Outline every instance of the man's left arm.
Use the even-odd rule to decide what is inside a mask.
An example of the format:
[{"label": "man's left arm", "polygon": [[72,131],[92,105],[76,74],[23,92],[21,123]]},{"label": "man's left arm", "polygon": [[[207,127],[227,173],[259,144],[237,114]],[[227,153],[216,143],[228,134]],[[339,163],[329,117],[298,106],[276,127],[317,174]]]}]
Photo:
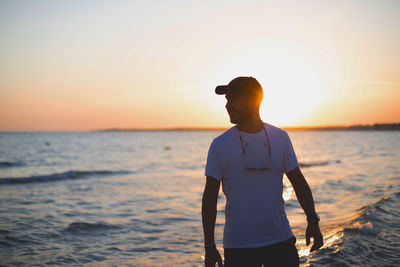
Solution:
[{"label": "man's left arm", "polygon": [[308,246],[310,243],[310,238],[313,237],[313,241],[314,243],[310,251],[311,252],[320,248],[323,244],[323,237],[320,230],[318,222],[319,220],[316,214],[314,202],[311,190],[308,184],[299,167],[297,167],[292,170],[286,174],[294,189],[298,200],[307,217],[307,221],[308,223],[306,231],[306,245]]}]

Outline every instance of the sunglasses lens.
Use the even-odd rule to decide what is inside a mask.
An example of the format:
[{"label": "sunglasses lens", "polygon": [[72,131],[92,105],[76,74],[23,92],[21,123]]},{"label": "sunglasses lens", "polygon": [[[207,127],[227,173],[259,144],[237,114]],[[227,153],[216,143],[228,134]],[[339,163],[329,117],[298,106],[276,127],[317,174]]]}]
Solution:
[{"label": "sunglasses lens", "polygon": [[244,161],[245,168],[249,170],[265,170],[270,169],[270,160],[268,150],[265,143],[261,142],[254,141],[250,141],[246,144],[245,148]]}]

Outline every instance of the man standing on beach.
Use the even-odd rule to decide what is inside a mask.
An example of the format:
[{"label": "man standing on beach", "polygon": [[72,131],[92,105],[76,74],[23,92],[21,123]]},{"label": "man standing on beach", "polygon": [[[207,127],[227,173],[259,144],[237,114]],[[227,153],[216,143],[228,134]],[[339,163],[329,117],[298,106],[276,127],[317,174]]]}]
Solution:
[{"label": "man standing on beach", "polygon": [[283,172],[287,175],[294,189],[299,202],[307,217],[306,242],[309,246],[311,236],[314,243],[310,251],[318,250],[323,244],[323,238],[318,225],[319,218],[315,210],[312,193],[308,184],[298,166],[298,162],[289,137],[285,131],[262,121],[259,115],[259,109],[263,96],[263,91],[261,86],[254,77],[239,77],[234,79],[227,85],[217,86],[215,90],[216,94],[225,95],[227,100],[226,107],[231,123],[237,124],[214,139],[210,145],[205,172],[206,182],[202,200],[202,217],[205,247],[205,266],[222,266],[222,260],[214,241],[214,231],[216,218],[217,202],[221,180],[223,191],[226,197],[224,235],[223,233],[224,262],[226,267],[237,266],[249,267],[256,266],[299,266],[299,258],[296,246],[296,239],[292,232],[284,210],[283,189]]}]

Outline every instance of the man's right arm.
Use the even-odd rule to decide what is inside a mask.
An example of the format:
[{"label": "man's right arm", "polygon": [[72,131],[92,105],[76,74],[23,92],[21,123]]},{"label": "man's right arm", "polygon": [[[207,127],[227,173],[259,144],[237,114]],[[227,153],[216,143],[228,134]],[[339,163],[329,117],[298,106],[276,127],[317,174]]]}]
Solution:
[{"label": "man's right arm", "polygon": [[[205,246],[209,246],[215,244],[214,236],[214,232],[217,212],[217,203],[220,185],[220,181],[210,176],[207,176],[205,188],[203,193],[202,202],[202,219],[204,235],[204,242]],[[214,266],[217,261],[221,267],[222,265],[222,260],[219,253],[217,249],[206,249],[206,258],[205,260],[206,266]]]}]

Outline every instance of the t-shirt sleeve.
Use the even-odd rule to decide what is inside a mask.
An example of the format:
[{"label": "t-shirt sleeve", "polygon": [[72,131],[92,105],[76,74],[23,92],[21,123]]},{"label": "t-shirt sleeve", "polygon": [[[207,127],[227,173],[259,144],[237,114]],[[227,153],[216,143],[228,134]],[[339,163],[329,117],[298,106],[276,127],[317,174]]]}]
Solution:
[{"label": "t-shirt sleeve", "polygon": [[211,144],[208,153],[206,166],[205,170],[205,174],[206,176],[210,176],[218,180],[219,181],[222,179],[223,171],[220,154],[218,149],[217,144],[214,139]]},{"label": "t-shirt sleeve", "polygon": [[292,145],[289,135],[285,132],[286,146],[284,147],[286,147],[284,155],[284,161],[283,172],[286,173],[290,172],[291,171],[295,168],[298,167],[298,163],[297,158]]}]

